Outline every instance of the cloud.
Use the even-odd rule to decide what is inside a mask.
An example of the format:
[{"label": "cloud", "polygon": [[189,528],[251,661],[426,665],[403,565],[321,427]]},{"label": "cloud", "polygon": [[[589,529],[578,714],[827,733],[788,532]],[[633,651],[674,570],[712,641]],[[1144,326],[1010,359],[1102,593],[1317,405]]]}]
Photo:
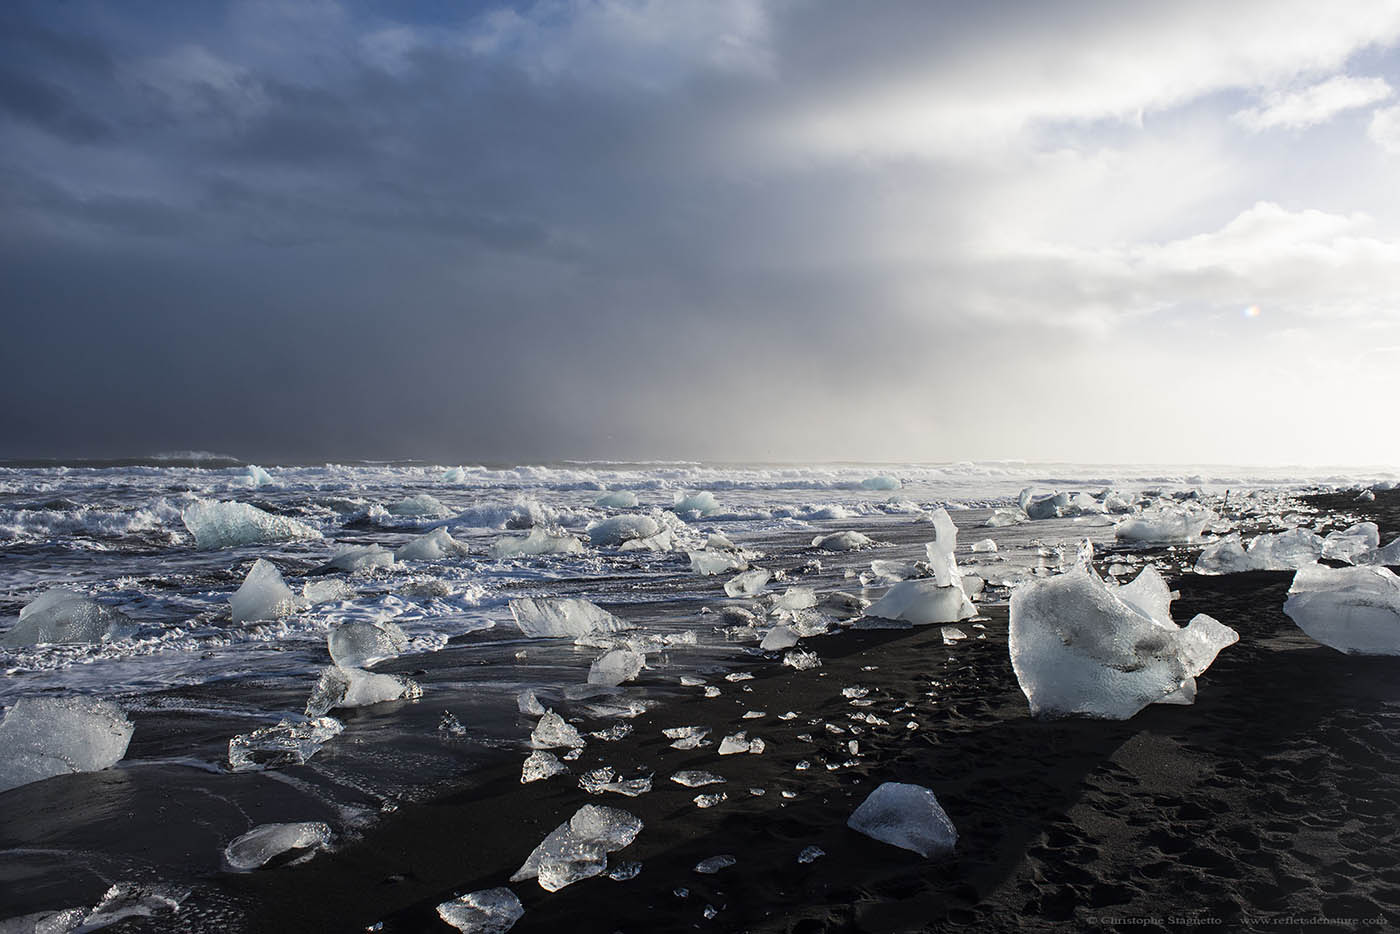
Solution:
[{"label": "cloud", "polygon": [[1340,113],[1369,106],[1389,98],[1393,92],[1389,84],[1382,78],[1359,78],[1346,75],[1340,75],[1299,90],[1271,92],[1264,97],[1263,106],[1239,111],[1234,114],[1235,121],[1255,133],[1274,128],[1301,129],[1325,123]]},{"label": "cloud", "polygon": [[1388,153],[1400,154],[1400,105],[1387,108],[1377,109],[1373,114],[1368,127],[1368,134],[1373,141]]}]

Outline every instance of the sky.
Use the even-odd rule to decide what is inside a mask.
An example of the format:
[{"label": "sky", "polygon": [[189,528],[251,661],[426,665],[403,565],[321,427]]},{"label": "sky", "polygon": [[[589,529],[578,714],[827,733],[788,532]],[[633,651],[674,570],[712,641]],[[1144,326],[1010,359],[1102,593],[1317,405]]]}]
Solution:
[{"label": "sky", "polygon": [[1400,0],[1120,3],[805,2],[801,0],[550,0],[523,3],[11,0],[0,6],[0,457],[105,457],[195,448],[269,462],[419,457],[441,463],[609,459],[940,461],[1015,459],[1082,462],[1397,465],[1400,448],[1393,420],[1400,352]]}]

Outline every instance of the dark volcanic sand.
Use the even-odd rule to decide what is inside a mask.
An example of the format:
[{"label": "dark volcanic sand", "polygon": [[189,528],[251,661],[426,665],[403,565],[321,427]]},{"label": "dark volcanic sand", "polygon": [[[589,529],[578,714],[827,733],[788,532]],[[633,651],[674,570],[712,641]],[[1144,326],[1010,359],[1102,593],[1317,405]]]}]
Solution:
[{"label": "dark volcanic sand", "polygon": [[[427,805],[406,805],[358,842],[301,866],[223,878],[224,891],[251,912],[250,930],[354,931],[383,920],[385,931],[444,931],[433,906],[456,894],[503,884],[545,834],[589,801],[630,810],[647,824],[635,843],[611,860],[642,860],[643,872],[631,881],[585,880],[551,895],[532,882],[514,884],[527,912],[514,931],[639,931],[1180,930],[1385,930],[1400,927],[1400,659],[1347,657],[1310,641],[1281,612],[1291,573],[1261,572],[1213,578],[1181,576],[1176,620],[1206,611],[1242,633],[1200,680],[1200,697],[1193,707],[1156,706],[1127,722],[1031,720],[1007,659],[1005,610],[992,610],[985,637],[944,647],[938,627],[902,632],[851,632],[809,641],[825,662],[807,673],[770,665],[750,681],[722,685],[721,698],[679,700],[633,721],[635,734],[619,743],[591,743],[573,773],[607,763],[628,776],[655,769],[655,790],[638,798],[587,796],[568,775],[522,787],[516,762],[489,772],[474,789]],[[845,819],[869,791],[885,780],[915,782],[932,788],[961,833],[956,855],[938,862],[869,840],[845,827]],[[660,729],[689,723],[711,726],[715,737],[746,728],[769,743],[764,755],[717,756],[714,746],[686,752],[669,749]],[[850,733],[828,734],[825,723],[850,728],[849,714],[864,710],[891,722],[859,734],[860,764],[828,772],[824,764],[844,762]],[[724,785],[690,790],[668,780],[673,772],[693,767],[727,777]],[[1358,515],[1397,514],[1400,494],[1381,494],[1376,504],[1327,503]],[[694,863],[717,854],[734,854],[738,864],[709,877],[693,872]],[[712,809],[696,809],[691,797],[720,787],[730,799]],[[840,689],[867,686],[873,706],[853,708]],[[797,853],[814,843],[827,853],[813,864],[798,865]],[[762,720],[739,719],[749,709],[768,711]]]}]

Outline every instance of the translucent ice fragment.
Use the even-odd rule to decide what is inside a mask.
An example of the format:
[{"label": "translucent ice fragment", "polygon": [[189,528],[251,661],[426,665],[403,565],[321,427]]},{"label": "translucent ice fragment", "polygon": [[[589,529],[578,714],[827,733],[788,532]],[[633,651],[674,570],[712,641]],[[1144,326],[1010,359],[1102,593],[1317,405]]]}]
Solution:
[{"label": "translucent ice fragment", "polygon": [[509,608],[516,623],[522,633],[532,638],[561,637],[575,638],[592,632],[616,632],[631,628],[628,624],[589,601],[578,598],[518,598],[509,601]]},{"label": "translucent ice fragment", "polygon": [[57,775],[105,769],[116,763],[125,755],[134,728],[123,710],[114,703],[99,699],[75,696],[71,697],[22,697],[15,701],[0,724],[0,791]]},{"label": "translucent ice fragment", "polygon": [[634,680],[645,666],[645,657],[639,653],[622,647],[606,653],[591,663],[587,683],[608,686],[616,686],[628,681]]},{"label": "translucent ice fragment", "polygon": [[531,735],[531,744],[537,748],[559,748],[564,747],[577,748],[585,746],[585,742],[577,729],[551,710],[548,710],[541,718]]},{"label": "translucent ice fragment", "polygon": [[470,893],[437,905],[437,912],[442,921],[466,934],[504,934],[524,915],[524,908],[519,900],[509,888],[499,887]]},{"label": "translucent ice fragment", "polygon": [[301,822],[297,823],[278,823],[261,825],[231,841],[224,850],[224,857],[229,866],[238,871],[248,871],[262,866],[277,856],[291,851],[305,849],[318,849],[329,845],[331,838],[331,828],[324,822]]},{"label": "translucent ice fragment", "polygon": [[927,858],[951,853],[957,841],[957,831],[931,790],[919,785],[891,782],[885,782],[875,789],[853,813],[847,822],[849,827],[876,840],[916,852]]},{"label": "translucent ice fragment", "polygon": [[18,622],[0,638],[0,645],[13,648],[45,643],[97,643],[122,638],[135,632],[136,624],[124,614],[71,590],[53,587],[19,610]]},{"label": "translucent ice fragment", "polygon": [[185,509],[182,514],[183,523],[195,537],[196,547],[201,550],[207,550],[261,543],[318,539],[322,537],[319,531],[299,521],[283,516],[271,514],[248,504],[233,502],[209,502],[201,501]]},{"label": "translucent ice fragment", "polygon": [[229,743],[229,766],[235,772],[260,770],[306,763],[327,741],[343,732],[343,725],[333,718],[325,716],[302,722],[285,719],[275,726],[264,727],[232,738]]},{"label": "translucent ice fragment", "polygon": [[366,667],[397,656],[407,649],[409,642],[407,635],[394,622],[353,620],[334,627],[328,634],[327,641],[330,656],[336,664],[347,667]]},{"label": "translucent ice fragment", "polygon": [[240,588],[229,598],[234,623],[274,620],[295,612],[300,608],[301,602],[286,585],[278,569],[268,561],[260,558],[254,563]]},{"label": "translucent ice fragment", "polygon": [[1298,570],[1283,610],[1308,636],[1323,644],[1348,654],[1400,655],[1400,578],[1383,566],[1371,566],[1331,569],[1317,564]]},{"label": "translucent ice fragment", "polygon": [[445,527],[439,527],[414,538],[399,547],[394,554],[395,558],[400,561],[440,561],[446,558],[467,554],[467,546],[454,539]]},{"label": "translucent ice fragment", "polygon": [[726,594],[732,598],[755,595],[761,593],[771,578],[771,572],[761,568],[755,568],[738,574],[725,583],[724,587]]}]

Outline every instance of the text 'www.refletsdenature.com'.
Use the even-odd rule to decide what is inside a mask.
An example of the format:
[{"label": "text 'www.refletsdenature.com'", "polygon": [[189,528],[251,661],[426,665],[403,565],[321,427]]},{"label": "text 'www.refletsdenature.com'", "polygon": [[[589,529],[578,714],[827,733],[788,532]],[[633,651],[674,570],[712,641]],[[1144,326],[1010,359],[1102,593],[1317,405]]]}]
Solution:
[{"label": "text 'www.refletsdenature.com'", "polygon": [[1134,926],[1199,927],[1234,926],[1283,927],[1333,927],[1342,928],[1383,927],[1390,923],[1385,917],[1349,917],[1314,915],[1283,915],[1243,916],[1228,919],[1214,916],[1165,915],[1159,916],[1090,916],[1084,920],[1093,925],[1130,927]]}]

